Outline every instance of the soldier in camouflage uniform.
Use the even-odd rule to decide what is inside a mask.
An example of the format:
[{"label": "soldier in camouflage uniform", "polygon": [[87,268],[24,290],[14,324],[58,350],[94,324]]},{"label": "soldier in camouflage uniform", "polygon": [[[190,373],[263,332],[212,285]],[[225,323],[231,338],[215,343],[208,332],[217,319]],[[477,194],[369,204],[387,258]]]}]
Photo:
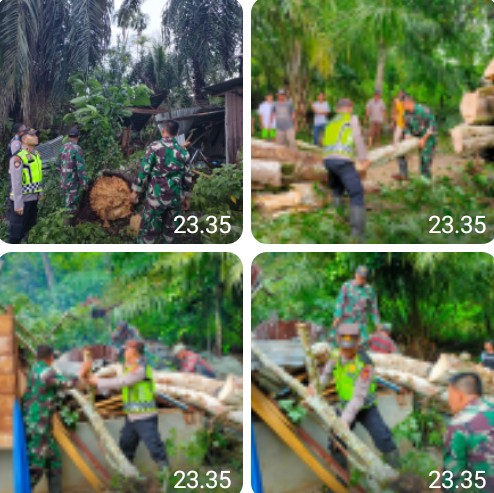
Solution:
[{"label": "soldier in camouflage uniform", "polygon": [[[432,163],[437,143],[437,128],[435,116],[427,106],[415,102],[410,95],[405,94],[403,101],[403,106],[405,110],[405,125],[404,134],[405,138],[412,136],[420,138],[420,167],[421,173],[424,177],[431,178],[431,173]],[[404,174],[403,178],[407,178],[408,172],[406,165],[402,171]]]},{"label": "soldier in camouflage uniform", "polygon": [[78,144],[79,140],[79,131],[77,127],[74,127],[69,130],[68,137],[68,142],[61,147],[60,151],[59,160],[61,171],[61,187],[65,196],[65,206],[73,215],[77,212],[82,194],[82,190],[88,190],[88,179],[85,167],[85,162],[82,149]]},{"label": "soldier in camouflage uniform", "polygon": [[76,380],[69,380],[57,374],[51,366],[54,360],[54,353],[52,347],[43,345],[37,348],[37,361],[30,370],[27,382],[27,390],[22,399],[22,409],[27,441],[29,467],[32,490],[44,474],[48,477],[49,493],[62,493],[62,486],[61,469],[62,465],[60,452],[52,433],[52,421],[59,399],[59,391],[75,386]]},{"label": "soldier in camouflage uniform", "polygon": [[[477,491],[490,492],[494,491],[494,403],[483,398],[482,383],[478,375],[472,372],[458,373],[451,379],[448,391],[448,399],[453,416],[446,431],[443,474],[442,479],[443,491]],[[485,479],[486,483],[485,487],[481,489],[470,488],[458,489],[461,485],[466,486],[464,471],[472,473],[471,479],[473,483],[482,484],[476,477]],[[451,475],[447,471],[451,471]]]},{"label": "soldier in camouflage uniform", "polygon": [[335,337],[335,329],[342,323],[354,323],[359,324],[361,331],[362,342],[367,344],[368,338],[367,326],[369,313],[377,328],[380,329],[381,327],[376,295],[371,285],[367,283],[368,269],[364,266],[359,266],[355,273],[355,279],[345,282],[340,290],[336,304],[333,326],[332,336]]},{"label": "soldier in camouflage uniform", "polygon": [[187,150],[179,145],[176,139],[179,126],[178,122],[171,120],[164,123],[162,129],[162,139],[153,143],[149,146],[141,164],[141,168],[135,182],[131,187],[134,192],[134,200],[138,202],[138,196],[146,192],[138,243],[152,244],[157,243],[172,243],[174,238],[174,231],[178,225],[175,221],[176,216],[189,207],[190,193],[192,189],[192,176],[186,162],[189,156]]}]

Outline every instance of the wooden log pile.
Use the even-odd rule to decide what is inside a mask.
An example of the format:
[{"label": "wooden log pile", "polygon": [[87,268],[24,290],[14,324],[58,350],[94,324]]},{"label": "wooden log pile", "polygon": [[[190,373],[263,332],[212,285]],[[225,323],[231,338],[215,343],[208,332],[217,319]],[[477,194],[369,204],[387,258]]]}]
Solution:
[{"label": "wooden log pile", "polygon": [[[322,148],[305,143],[299,144],[299,148],[293,149],[269,142],[257,139],[252,139],[251,181],[253,190],[263,191],[253,195],[254,204],[260,211],[266,214],[276,214],[282,211],[302,211],[320,208],[331,201],[329,190],[327,186],[328,174],[323,163]],[[368,155],[371,166],[375,167],[383,165],[418,148],[419,139],[411,138],[394,145],[390,145],[371,150]],[[366,178],[366,171],[361,163],[356,162],[356,167],[362,179]],[[282,187],[288,188],[288,191],[280,191]],[[268,193],[274,189],[276,193]]]},{"label": "wooden log pile", "polygon": [[463,156],[475,156],[485,149],[494,148],[494,58],[484,72],[484,79],[487,85],[469,93],[464,94],[460,103],[460,112],[463,119],[464,123],[453,128],[450,132],[455,152]]}]

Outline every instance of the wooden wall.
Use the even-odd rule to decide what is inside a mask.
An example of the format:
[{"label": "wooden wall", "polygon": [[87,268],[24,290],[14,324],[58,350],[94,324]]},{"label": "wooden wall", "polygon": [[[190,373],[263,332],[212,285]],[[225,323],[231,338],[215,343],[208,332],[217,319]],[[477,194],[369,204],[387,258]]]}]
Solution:
[{"label": "wooden wall", "polygon": [[233,163],[237,161],[237,157],[238,151],[242,149],[243,145],[243,95],[236,90],[232,90],[225,94],[225,122],[226,144],[226,163]]},{"label": "wooden wall", "polygon": [[4,314],[0,314],[0,449],[5,448],[7,449],[12,448],[12,440],[13,408],[17,392],[17,384],[16,380],[17,368],[16,344],[15,337],[13,312]]}]

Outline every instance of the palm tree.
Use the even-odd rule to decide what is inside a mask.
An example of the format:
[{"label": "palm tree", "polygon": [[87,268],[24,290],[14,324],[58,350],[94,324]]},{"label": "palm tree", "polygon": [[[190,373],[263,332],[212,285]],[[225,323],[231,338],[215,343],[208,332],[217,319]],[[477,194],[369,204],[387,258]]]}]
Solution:
[{"label": "palm tree", "polygon": [[0,2],[0,128],[4,124],[11,110],[15,109],[15,119],[22,119],[30,124],[43,126],[51,120],[53,113],[53,107],[61,104],[62,97],[67,87],[68,76],[77,71],[86,72],[98,62],[110,39],[112,0],[79,0],[75,2],[67,0],[25,0]]},{"label": "palm tree", "polygon": [[220,71],[224,71],[224,76],[232,76],[236,71],[235,56],[239,54],[242,41],[242,10],[237,0],[170,0],[163,12],[162,21],[164,38],[165,42],[174,46],[178,57],[185,61],[192,74],[192,80],[195,100],[198,105],[207,104],[208,100],[204,90],[207,84],[214,81],[214,75]]}]

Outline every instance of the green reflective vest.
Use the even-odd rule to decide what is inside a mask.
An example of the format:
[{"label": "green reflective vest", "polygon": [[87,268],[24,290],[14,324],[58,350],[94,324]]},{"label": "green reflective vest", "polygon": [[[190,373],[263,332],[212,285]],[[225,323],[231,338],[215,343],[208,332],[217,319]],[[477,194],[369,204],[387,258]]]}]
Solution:
[{"label": "green reflective vest", "polygon": [[[155,386],[151,367],[146,364],[145,371],[146,378],[134,385],[122,388],[122,396],[124,412],[127,414],[131,414],[150,413],[157,412],[157,408],[155,398]],[[124,369],[124,374],[128,374],[129,370],[126,366]]]},{"label": "green reflective vest", "polygon": [[[346,403],[347,402],[351,401],[356,383],[361,373],[365,366],[369,366],[369,364],[364,362],[359,354],[357,354],[354,359],[343,364],[340,357],[337,358],[337,361],[333,370],[333,376],[335,380],[337,392],[340,400]],[[365,402],[364,407],[370,407],[375,401],[375,395],[377,387],[376,382],[374,377],[372,377],[368,395]]]},{"label": "green reflective vest", "polygon": [[324,150],[324,158],[329,157],[336,154],[340,156],[344,156],[350,160],[354,160],[355,149],[353,133],[350,123],[352,116],[350,113],[339,113],[327,124],[322,142]]},{"label": "green reflective vest", "polygon": [[42,160],[37,150],[32,153],[25,149],[21,149],[16,155],[21,159],[23,168],[22,171],[22,193],[27,194],[38,193],[42,192]]}]

